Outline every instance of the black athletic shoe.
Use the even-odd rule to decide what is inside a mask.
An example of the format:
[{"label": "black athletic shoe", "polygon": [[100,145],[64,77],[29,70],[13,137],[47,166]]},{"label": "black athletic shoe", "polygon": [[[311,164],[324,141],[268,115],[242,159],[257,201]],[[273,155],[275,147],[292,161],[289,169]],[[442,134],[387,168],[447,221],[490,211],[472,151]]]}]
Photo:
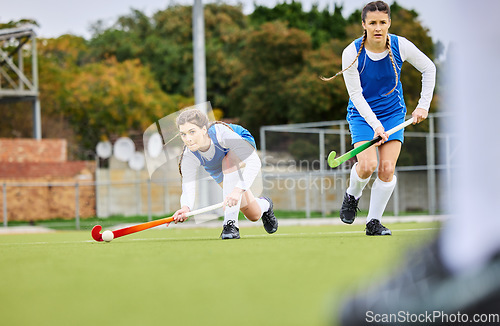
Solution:
[{"label": "black athletic shoe", "polygon": [[240,239],[239,228],[234,225],[236,221],[230,220],[223,226],[223,229],[220,237],[223,239]]},{"label": "black athletic shoe", "polygon": [[357,214],[357,211],[359,211],[358,205],[359,201],[359,198],[357,199],[353,196],[349,194],[346,192],[344,196],[343,202],[340,211],[340,218],[344,223],[348,224],[352,224],[354,221]]},{"label": "black athletic shoe", "polygon": [[278,228],[278,221],[274,214],[273,207],[273,203],[271,199],[267,197],[260,197],[268,201],[270,205],[269,209],[265,212],[263,213],[262,217],[263,225],[267,233],[271,234],[276,232]]},{"label": "black athletic shoe", "polygon": [[[477,325],[472,320],[473,316],[479,314],[487,315],[497,312],[497,320],[482,321],[481,325],[498,325],[498,309],[500,302],[500,254],[485,264],[465,273],[453,274],[443,265],[436,241],[431,244],[409,254],[406,263],[397,272],[386,279],[375,282],[371,280],[372,287],[365,288],[349,299],[341,306],[340,317],[340,325],[401,325],[405,324],[448,325]],[[419,315],[418,323],[406,318],[413,318]]]},{"label": "black athletic shoe", "polygon": [[391,231],[389,229],[382,225],[378,219],[371,219],[366,225],[366,235],[392,235]]}]

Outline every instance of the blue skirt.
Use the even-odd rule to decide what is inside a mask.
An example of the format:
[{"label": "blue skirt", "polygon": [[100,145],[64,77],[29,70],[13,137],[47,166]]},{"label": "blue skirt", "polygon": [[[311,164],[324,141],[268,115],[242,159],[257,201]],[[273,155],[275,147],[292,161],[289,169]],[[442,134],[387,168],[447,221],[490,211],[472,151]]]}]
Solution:
[{"label": "blue skirt", "polygon": [[[351,144],[353,145],[358,142],[363,141],[371,141],[374,137],[374,131],[364,118],[358,114],[349,114],[347,118],[352,139]],[[405,121],[405,111],[400,113],[394,114],[382,117],[377,117],[382,124],[386,132],[387,131],[395,127]],[[404,141],[404,129],[402,129],[393,134],[389,137],[388,141],[395,140],[399,140],[402,144]]]}]

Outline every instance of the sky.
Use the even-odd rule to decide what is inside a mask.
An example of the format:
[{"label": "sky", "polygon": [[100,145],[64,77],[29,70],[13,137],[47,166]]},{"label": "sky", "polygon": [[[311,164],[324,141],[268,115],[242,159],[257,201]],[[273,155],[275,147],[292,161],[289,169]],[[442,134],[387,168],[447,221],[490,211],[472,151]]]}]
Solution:
[{"label": "sky", "polygon": [[[35,30],[39,37],[48,38],[56,37],[68,33],[88,38],[91,36],[90,25],[101,19],[106,26],[111,25],[120,16],[130,14],[132,8],[140,10],[149,15],[159,10],[165,10],[168,6],[176,4],[191,5],[193,0],[67,0],[0,0],[0,22],[6,22],[23,18],[35,19],[41,26]],[[446,7],[453,0],[397,0],[398,4],[408,9],[414,9],[419,15],[421,23],[429,29],[434,42],[438,40],[445,44],[449,43],[449,24],[444,24],[450,20],[445,17]],[[313,4],[318,4],[320,9],[331,7],[335,4],[343,6],[343,15],[347,18],[355,9],[361,9],[369,0],[295,0],[302,3],[305,11],[309,11]],[[218,0],[222,2],[234,5],[241,3],[245,14],[251,13],[254,8],[254,3],[272,8],[278,3],[289,2],[292,0]],[[203,4],[218,2],[213,0],[203,0]],[[386,0],[390,5],[394,0]]]}]

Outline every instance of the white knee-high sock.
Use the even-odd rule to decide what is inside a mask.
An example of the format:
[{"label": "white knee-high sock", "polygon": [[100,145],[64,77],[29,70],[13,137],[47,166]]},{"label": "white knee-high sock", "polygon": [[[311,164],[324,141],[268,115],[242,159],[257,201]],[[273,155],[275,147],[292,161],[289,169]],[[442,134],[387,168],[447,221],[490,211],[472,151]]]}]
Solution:
[{"label": "white knee-high sock", "polygon": [[261,218],[264,212],[265,213],[270,208],[270,204],[266,199],[262,198],[256,198],[257,203],[259,206],[261,210],[261,216],[260,214]]},{"label": "white knee-high sock", "polygon": [[[241,179],[240,173],[239,171],[235,171],[224,175],[223,180],[223,195],[224,199],[233,191],[235,187]],[[241,197],[237,204],[237,205],[230,207],[226,207],[224,211],[224,224],[226,224],[229,220],[233,220],[235,222],[235,226],[238,227],[238,216],[240,209],[241,201]]]},{"label": "white knee-high sock", "polygon": [[369,177],[365,179],[361,179],[357,173],[356,168],[357,164],[358,165],[357,161],[352,168],[351,170],[350,177],[349,186],[347,190],[346,191],[347,193],[353,196],[357,199],[361,197],[362,193],[363,190],[371,178]]},{"label": "white knee-high sock", "polygon": [[371,196],[368,215],[367,218],[367,224],[371,219],[376,219],[380,220],[383,214],[387,204],[391,196],[396,185],[397,179],[395,175],[394,175],[392,180],[388,182],[384,182],[377,177],[377,178],[373,184],[371,191]]}]

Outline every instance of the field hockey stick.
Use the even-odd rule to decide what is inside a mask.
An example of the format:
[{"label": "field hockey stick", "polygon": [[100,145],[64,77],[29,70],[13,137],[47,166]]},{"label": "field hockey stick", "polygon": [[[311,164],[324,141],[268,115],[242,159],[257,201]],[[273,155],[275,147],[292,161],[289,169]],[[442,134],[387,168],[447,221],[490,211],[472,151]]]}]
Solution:
[{"label": "field hockey stick", "polygon": [[[168,224],[173,221],[173,217],[168,217],[132,226],[112,231],[113,235],[114,235],[113,239],[141,231],[164,224]],[[202,208],[186,213],[185,216],[188,217],[195,215],[204,213],[223,207],[223,202],[216,204]],[[103,229],[101,225],[95,225],[91,232],[92,238],[97,241],[103,241],[102,236],[103,235],[99,232]]]},{"label": "field hockey stick", "polygon": [[[330,167],[334,168],[354,157],[358,154],[375,144],[382,140],[381,136],[377,136],[377,137],[368,142],[361,145],[355,148],[339,157],[335,158],[336,154],[336,151],[331,151],[328,156],[327,162]],[[386,132],[389,136],[413,123],[413,117]]]}]

